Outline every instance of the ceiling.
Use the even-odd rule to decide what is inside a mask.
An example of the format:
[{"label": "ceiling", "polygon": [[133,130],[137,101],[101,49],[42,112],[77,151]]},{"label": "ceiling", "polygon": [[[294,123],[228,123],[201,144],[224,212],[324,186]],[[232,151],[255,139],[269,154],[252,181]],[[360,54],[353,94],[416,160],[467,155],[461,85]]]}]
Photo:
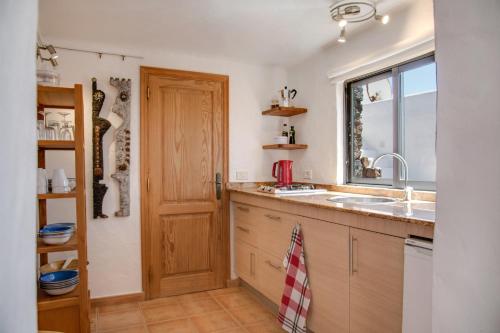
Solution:
[{"label": "ceiling", "polygon": [[[109,45],[114,49],[121,47],[137,49],[136,54],[141,55],[141,49],[164,49],[176,52],[208,56],[225,57],[242,61],[262,64],[287,66],[298,62],[329,44],[338,37],[339,29],[329,16],[329,6],[332,0],[173,0],[40,0],[39,8],[40,14],[39,23],[42,36],[47,36],[61,40],[78,41],[103,45]],[[385,13],[402,6],[411,0],[379,0],[378,12]]]}]

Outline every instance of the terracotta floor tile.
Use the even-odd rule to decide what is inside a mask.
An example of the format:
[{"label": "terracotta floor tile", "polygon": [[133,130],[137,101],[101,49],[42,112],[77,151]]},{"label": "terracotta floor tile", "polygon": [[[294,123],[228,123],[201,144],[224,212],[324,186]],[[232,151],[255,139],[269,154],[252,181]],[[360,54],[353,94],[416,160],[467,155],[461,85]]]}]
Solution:
[{"label": "terracotta floor tile", "polygon": [[99,314],[113,312],[121,311],[134,310],[138,309],[138,302],[133,302],[131,303],[110,304],[109,305],[97,306],[97,310]]},{"label": "terracotta floor tile", "polygon": [[245,291],[236,291],[238,292],[233,292],[225,294],[217,295],[214,297],[226,308],[232,308],[251,305],[252,304],[258,304],[256,300],[252,295]]},{"label": "terracotta floor tile", "polygon": [[190,318],[200,333],[206,333],[219,331],[232,328],[237,328],[238,326],[236,322],[229,316],[229,314],[223,311],[218,312],[214,312],[201,315]]},{"label": "terracotta floor tile", "polygon": [[237,328],[233,328],[226,330],[217,331],[214,333],[248,333],[248,331],[243,327],[235,327]]},{"label": "terracotta floor tile", "polygon": [[286,332],[278,325],[280,324],[276,321],[272,321],[268,322],[264,322],[254,325],[244,327],[251,333],[281,333]]},{"label": "terracotta floor tile", "polygon": [[177,319],[182,318],[187,316],[185,311],[180,304],[174,303],[176,304],[160,304],[156,306],[147,307],[142,309],[143,314],[145,319],[147,323]]},{"label": "terracotta floor tile", "polygon": [[241,325],[248,325],[264,321],[271,321],[274,319],[274,315],[260,304],[252,304],[245,306],[236,308],[232,308],[228,310],[238,321]]},{"label": "terracotta floor tile", "polygon": [[177,304],[179,304],[178,299],[177,297],[170,297],[166,298],[159,298],[151,300],[145,301],[139,303],[139,307],[143,309],[152,307],[156,307],[160,305]]},{"label": "terracotta floor tile", "polygon": [[127,327],[131,327],[143,324],[144,321],[141,312],[138,310],[129,310],[127,311],[113,312],[98,314],[97,327],[98,331],[108,330]]},{"label": "terracotta floor tile", "polygon": [[193,300],[185,300],[181,301],[181,305],[188,315],[195,315],[209,312],[222,311],[223,309],[216,301],[211,298],[203,298],[205,299]]},{"label": "terracotta floor tile", "polygon": [[179,320],[174,320],[160,323],[150,324],[147,326],[150,333],[198,333],[192,322],[188,319],[177,319]]},{"label": "terracotta floor tile", "polygon": [[148,333],[148,331],[144,325],[140,325],[140,326],[129,327],[116,329],[103,331],[99,331],[99,333]]}]

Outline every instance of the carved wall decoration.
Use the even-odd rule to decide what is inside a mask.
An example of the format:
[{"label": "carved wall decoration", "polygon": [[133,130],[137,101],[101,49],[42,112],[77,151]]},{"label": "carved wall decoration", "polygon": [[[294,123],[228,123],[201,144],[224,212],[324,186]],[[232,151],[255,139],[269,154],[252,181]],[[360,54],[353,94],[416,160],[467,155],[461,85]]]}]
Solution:
[{"label": "carved wall decoration", "polygon": [[115,130],[116,150],[116,154],[115,158],[116,164],[116,172],[110,176],[119,182],[119,210],[115,212],[115,216],[119,217],[130,216],[130,187],[129,183],[130,169],[130,102],[131,80],[115,78],[110,77],[110,84],[118,90],[118,94],[112,107],[112,112],[116,114],[123,119],[122,124]]},{"label": "carved wall decoration", "polygon": [[103,137],[107,130],[110,128],[111,124],[108,120],[100,117],[100,112],[104,103],[105,95],[103,91],[97,89],[97,82],[96,78],[92,78],[92,126],[93,134],[92,132],[93,154],[93,218],[105,218],[109,217],[102,212],[103,199],[107,191],[108,187],[102,182],[104,173],[103,152]]}]

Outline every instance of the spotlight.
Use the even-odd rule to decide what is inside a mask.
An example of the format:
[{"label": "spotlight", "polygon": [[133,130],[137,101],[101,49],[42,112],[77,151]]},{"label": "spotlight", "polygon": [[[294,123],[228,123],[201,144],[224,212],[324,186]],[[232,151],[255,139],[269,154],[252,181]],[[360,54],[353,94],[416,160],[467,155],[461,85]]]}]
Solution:
[{"label": "spotlight", "polygon": [[53,59],[57,59],[58,57],[58,56],[55,49],[52,45],[47,45],[46,48],[48,52],[49,52],[51,57],[49,58]]},{"label": "spotlight", "polygon": [[346,32],[345,27],[343,27],[340,34],[339,38],[336,40],[340,43],[345,43],[346,41]]},{"label": "spotlight", "polygon": [[340,26],[338,27],[344,28],[347,24],[348,23],[347,20],[343,19],[341,19],[338,24]]}]

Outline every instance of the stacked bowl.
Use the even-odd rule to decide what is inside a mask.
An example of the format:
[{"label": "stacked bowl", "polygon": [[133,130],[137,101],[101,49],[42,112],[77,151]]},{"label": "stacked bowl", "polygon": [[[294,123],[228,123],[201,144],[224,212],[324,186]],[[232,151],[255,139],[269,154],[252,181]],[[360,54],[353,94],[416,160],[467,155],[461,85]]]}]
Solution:
[{"label": "stacked bowl", "polygon": [[64,244],[69,241],[73,234],[75,230],[74,224],[68,223],[57,223],[53,224],[47,225],[40,229],[39,236],[45,244],[50,245],[59,245]]},{"label": "stacked bowl", "polygon": [[62,295],[70,292],[74,290],[79,282],[79,276],[77,270],[64,270],[43,274],[41,274],[39,278],[39,285],[41,289],[50,295]]}]

